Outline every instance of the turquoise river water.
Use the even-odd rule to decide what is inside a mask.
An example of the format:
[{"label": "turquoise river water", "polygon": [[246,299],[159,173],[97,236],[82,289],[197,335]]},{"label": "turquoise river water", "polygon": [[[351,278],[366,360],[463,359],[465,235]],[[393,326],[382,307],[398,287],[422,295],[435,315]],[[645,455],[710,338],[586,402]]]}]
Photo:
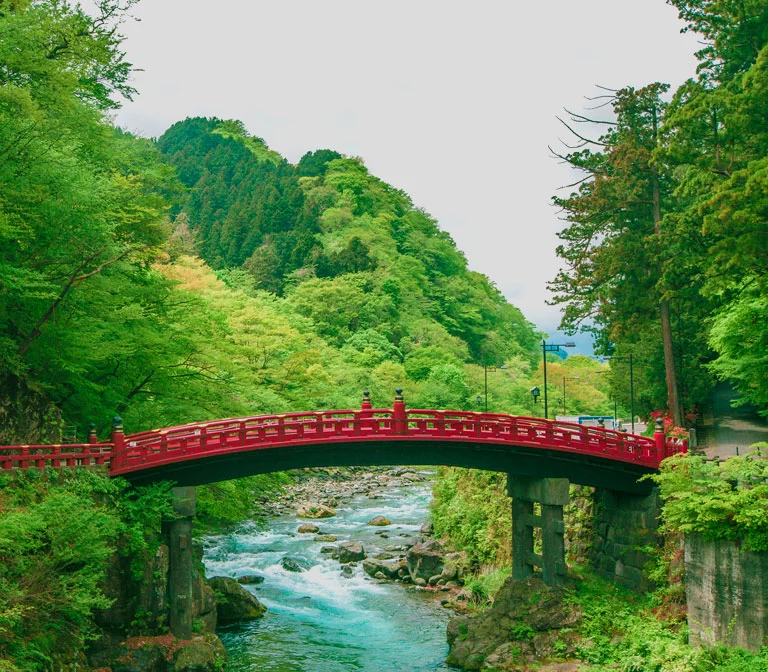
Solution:
[{"label": "turquoise river water", "polygon": [[[314,541],[312,534],[297,534],[300,522],[294,514],[272,518],[265,529],[248,524],[232,534],[206,537],[204,562],[207,576],[239,576],[258,573],[266,578],[262,584],[248,587],[269,610],[261,620],[222,627],[218,632],[228,651],[231,672],[344,672],[357,670],[367,672],[421,672],[452,669],[443,664],[448,652],[445,630],[450,613],[440,605],[439,596],[396,583],[383,583],[367,577],[358,563],[351,576],[344,576],[340,563],[319,552],[327,543]],[[414,535],[428,518],[429,484],[390,489],[374,500],[361,495],[338,507],[336,517],[318,521],[321,533],[336,535],[339,541],[360,540],[369,556],[395,545]],[[279,563],[286,556],[302,560],[310,569],[300,573],[286,571]],[[377,513],[386,516],[393,524],[383,529],[387,539],[366,523]]]}]

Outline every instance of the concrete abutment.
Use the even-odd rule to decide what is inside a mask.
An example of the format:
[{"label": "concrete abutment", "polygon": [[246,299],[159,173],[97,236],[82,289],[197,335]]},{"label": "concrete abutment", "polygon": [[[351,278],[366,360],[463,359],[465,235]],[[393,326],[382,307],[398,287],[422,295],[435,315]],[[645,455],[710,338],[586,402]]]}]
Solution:
[{"label": "concrete abutment", "polygon": [[726,540],[706,540],[697,535],[685,535],[685,548],[686,597],[690,644],[739,646],[755,652],[768,641],[768,552],[745,551],[738,542]]}]

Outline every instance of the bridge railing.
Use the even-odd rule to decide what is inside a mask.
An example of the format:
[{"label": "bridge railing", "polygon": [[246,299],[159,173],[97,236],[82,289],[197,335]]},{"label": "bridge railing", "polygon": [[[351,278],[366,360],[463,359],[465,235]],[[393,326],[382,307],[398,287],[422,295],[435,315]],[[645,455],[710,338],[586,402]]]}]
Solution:
[{"label": "bridge railing", "polygon": [[611,430],[531,417],[486,413],[416,409],[406,410],[397,406],[393,409],[340,410],[293,413],[221,420],[137,433],[126,437],[123,445],[117,445],[111,459],[111,472],[116,475],[151,465],[159,465],[203,455],[252,450],[290,444],[375,440],[379,438],[457,441],[471,440],[492,443],[535,447],[602,457],[656,468],[665,457],[686,449],[684,443],[653,439]]},{"label": "bridge railing", "polygon": [[632,434],[566,422],[546,420],[540,418],[499,414],[412,409],[408,411],[408,433],[439,438],[475,437],[496,442],[535,446],[593,455],[655,467],[667,456],[687,449],[683,442],[665,445],[662,449],[654,439]]},{"label": "bridge railing", "polygon": [[125,446],[115,451],[112,457],[112,472],[127,466],[142,463],[172,460],[174,456],[189,456],[222,451],[233,452],[238,449],[250,450],[259,445],[267,446],[289,442],[314,441],[324,438],[341,440],[371,434],[387,433],[391,428],[391,410],[387,409],[365,410],[346,410],[305,412],[231,419],[187,425],[167,429],[146,431],[125,437]]},{"label": "bridge railing", "polygon": [[86,443],[84,444],[75,444],[0,446],[0,470],[54,467],[90,467],[108,464],[113,447],[111,443]]}]

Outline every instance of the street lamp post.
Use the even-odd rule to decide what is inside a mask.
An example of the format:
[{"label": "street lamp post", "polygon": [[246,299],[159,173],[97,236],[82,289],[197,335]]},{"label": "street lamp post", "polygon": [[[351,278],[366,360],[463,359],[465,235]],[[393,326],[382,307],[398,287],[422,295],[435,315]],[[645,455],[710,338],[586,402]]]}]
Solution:
[{"label": "street lamp post", "polygon": [[[484,409],[486,414],[488,411],[488,372],[489,368],[487,364],[484,364],[484,392],[485,404]],[[491,371],[495,371],[495,367],[491,367]]]},{"label": "street lamp post", "polygon": [[[488,372],[494,372],[498,369],[496,366],[484,364],[483,368],[484,368],[484,407],[486,414],[488,411]],[[502,370],[506,370],[508,366],[504,365],[497,367]],[[478,396],[478,404],[479,402],[479,394]]]},{"label": "street lamp post", "polygon": [[629,364],[629,373],[631,417],[631,430],[634,435],[635,429],[635,405],[633,367],[633,354],[630,353],[628,356],[610,357],[606,359],[628,360]]},{"label": "street lamp post", "polygon": [[543,366],[543,383],[544,389],[543,393],[544,399],[544,418],[548,419],[548,403],[547,380],[547,363],[546,358],[547,352],[557,352],[564,347],[575,347],[575,342],[568,342],[561,344],[548,344],[546,340],[542,340]]}]

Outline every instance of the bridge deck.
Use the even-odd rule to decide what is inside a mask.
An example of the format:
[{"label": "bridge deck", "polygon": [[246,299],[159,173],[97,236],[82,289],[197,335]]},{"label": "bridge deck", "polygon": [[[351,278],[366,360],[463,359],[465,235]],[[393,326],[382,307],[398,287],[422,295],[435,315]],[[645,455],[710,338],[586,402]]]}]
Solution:
[{"label": "bridge deck", "polygon": [[445,464],[568,477],[575,482],[631,489],[639,476],[654,471],[666,456],[686,450],[686,443],[657,435],[653,439],[601,428],[529,417],[499,414],[416,409],[408,410],[396,400],[394,408],[309,412],[227,419],[123,435],[121,430],[113,431],[112,442],[51,446],[0,446],[0,469],[98,465],[108,463],[111,475],[144,482],[166,478],[185,484],[196,484],[256,473],[305,466],[333,466],[406,463],[415,464]]}]

